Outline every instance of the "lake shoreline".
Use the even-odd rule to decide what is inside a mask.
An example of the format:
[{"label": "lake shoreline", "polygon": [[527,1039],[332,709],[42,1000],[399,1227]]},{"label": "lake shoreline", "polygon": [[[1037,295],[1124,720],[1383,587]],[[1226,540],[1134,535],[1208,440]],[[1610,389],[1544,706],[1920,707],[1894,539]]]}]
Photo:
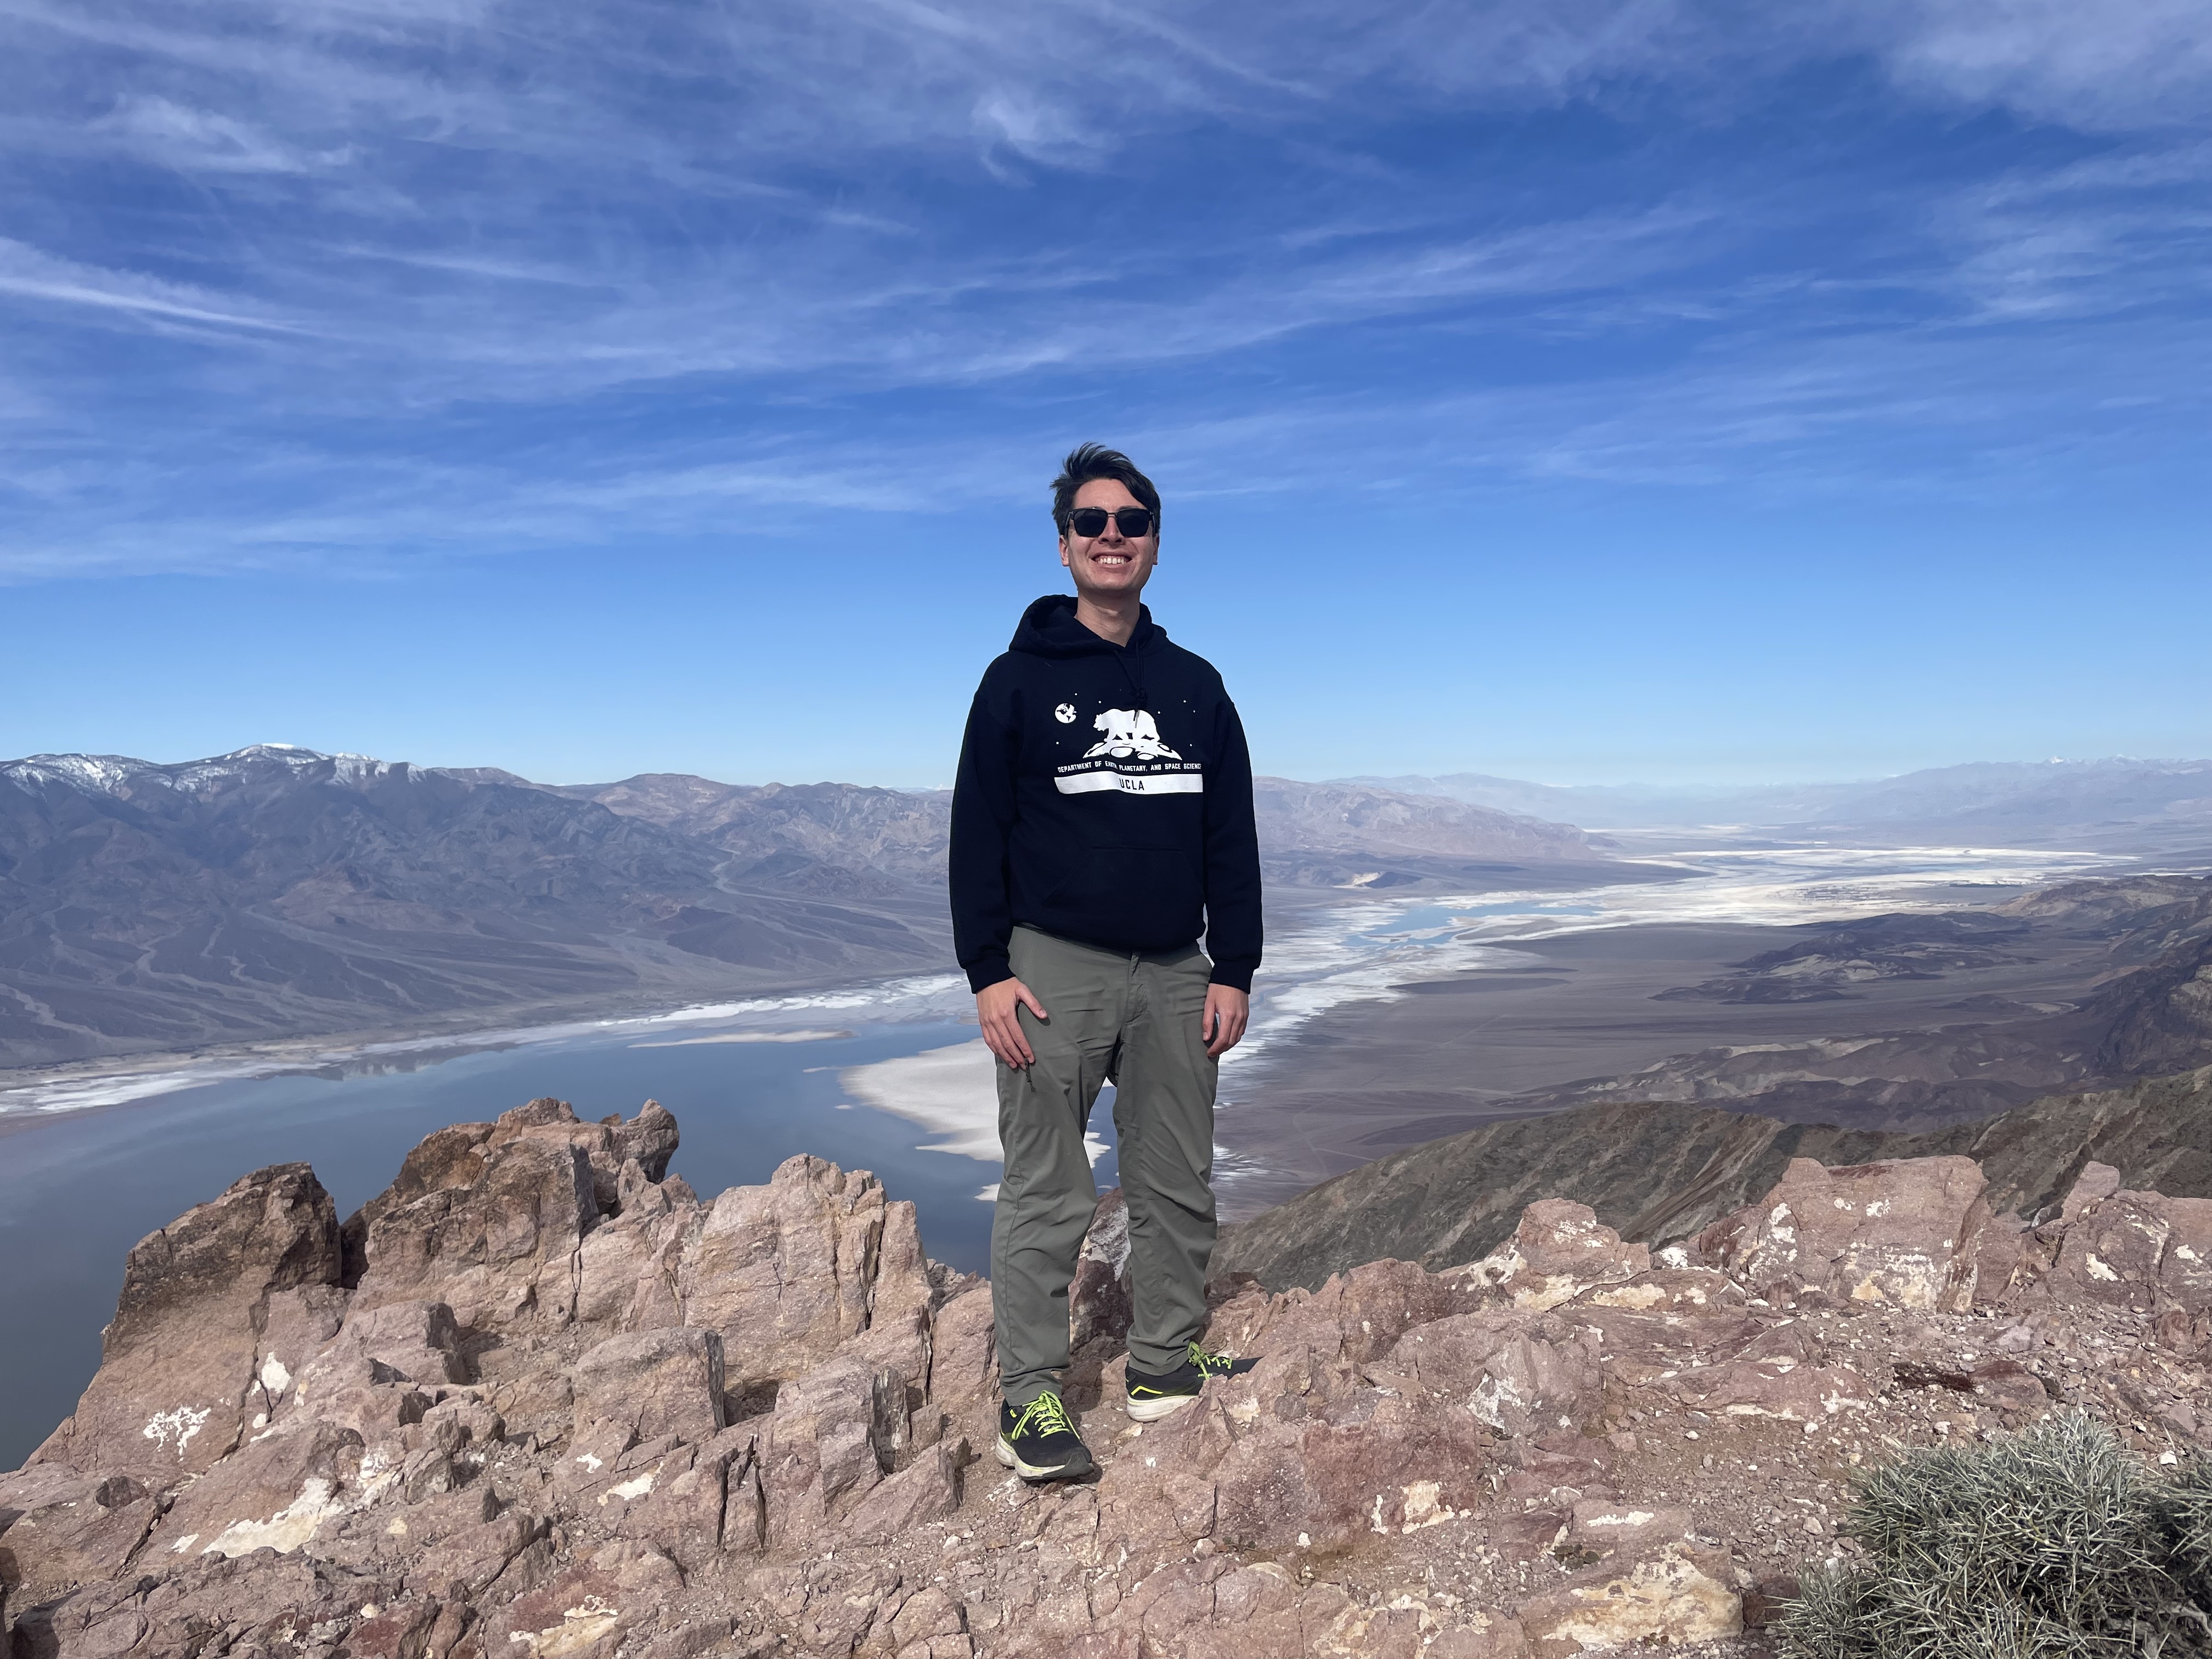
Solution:
[{"label": "lake shoreline", "polygon": [[747,990],[720,1000],[641,999],[635,1004],[594,1002],[586,1008],[519,1005],[511,1018],[487,1024],[480,1012],[420,1024],[311,1034],[0,1070],[0,1139],[57,1118],[100,1111],[214,1083],[371,1069],[413,1069],[469,1054],[617,1033],[625,1024],[645,1030],[787,1014],[818,1022],[823,1013],[868,1007],[872,999],[914,1002],[913,1020],[940,1018],[932,994],[958,984],[958,975],[945,972],[832,981],[815,980]]}]

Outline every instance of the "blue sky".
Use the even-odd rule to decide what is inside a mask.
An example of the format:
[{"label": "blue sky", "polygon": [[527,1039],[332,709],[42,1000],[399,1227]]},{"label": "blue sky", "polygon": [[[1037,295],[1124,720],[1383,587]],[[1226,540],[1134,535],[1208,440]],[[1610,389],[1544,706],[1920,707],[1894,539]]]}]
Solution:
[{"label": "blue sky", "polygon": [[1027,599],[1059,586],[1043,492],[1060,453],[1085,437],[1127,447],[1167,497],[1158,617],[1225,671],[1266,769],[1297,775],[1474,769],[1560,781],[1856,777],[1969,759],[2212,753],[2206,422],[2212,384],[2212,3],[2205,0],[1867,0],[1782,6],[1545,0],[1467,6],[799,3],[1,0],[0,752],[90,750],[175,760],[268,739],[575,781],[671,769],[741,780],[945,781],[973,680]]}]

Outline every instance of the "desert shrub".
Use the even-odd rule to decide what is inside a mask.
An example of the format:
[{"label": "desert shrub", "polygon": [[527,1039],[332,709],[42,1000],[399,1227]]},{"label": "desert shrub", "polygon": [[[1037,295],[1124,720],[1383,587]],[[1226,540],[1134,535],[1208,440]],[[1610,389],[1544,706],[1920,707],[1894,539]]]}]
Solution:
[{"label": "desert shrub", "polygon": [[1778,1630],[1785,1651],[1808,1659],[2088,1659],[2212,1654],[2212,1465],[2201,1459],[2160,1480],[2104,1425],[2080,1414],[2055,1417],[2018,1436],[1987,1445],[1903,1449],[1859,1478],[1842,1533],[1859,1543],[1865,1559],[1811,1568]]}]

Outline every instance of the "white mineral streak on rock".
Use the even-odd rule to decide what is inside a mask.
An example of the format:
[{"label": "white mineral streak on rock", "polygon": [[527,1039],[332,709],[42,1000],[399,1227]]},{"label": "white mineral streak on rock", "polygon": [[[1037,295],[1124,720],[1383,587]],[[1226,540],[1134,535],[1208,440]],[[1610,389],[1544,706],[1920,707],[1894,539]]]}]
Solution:
[{"label": "white mineral streak on rock", "polygon": [[1526,1406],[1526,1398],[1510,1381],[1486,1374],[1477,1384],[1468,1402],[1468,1409],[1480,1420],[1495,1430],[1505,1431],[1509,1410]]},{"label": "white mineral streak on rock", "polygon": [[175,1439],[177,1455],[180,1462],[185,1458],[189,1443],[204,1427],[211,1414],[211,1409],[198,1409],[180,1406],[169,1411],[157,1413],[149,1419],[142,1431],[143,1437],[155,1442],[157,1448],[166,1449],[172,1437]]},{"label": "white mineral streak on rock", "polygon": [[[1701,1569],[1680,1546],[1669,1546],[1634,1565],[1626,1575],[1594,1585],[1575,1587],[1547,1598],[1535,1618],[1524,1607],[1523,1620],[1531,1636],[1552,1642],[1575,1641],[1586,1650],[1643,1645],[1679,1646],[1734,1636],[1741,1631],[1741,1601],[1735,1592]],[[1553,1603],[1565,1603],[1553,1613]]]},{"label": "white mineral streak on rock", "polygon": [[2120,1275],[2105,1261],[2093,1252],[2085,1252],[2084,1260],[2087,1269],[2093,1277],[2106,1282],[2117,1282]]},{"label": "white mineral streak on rock", "polygon": [[305,1544],[325,1522],[344,1513],[347,1506],[338,1500],[335,1483],[324,1477],[310,1477],[295,1499],[266,1520],[242,1520],[232,1522],[199,1553],[234,1558],[265,1547],[287,1554]]},{"label": "white mineral streak on rock", "polygon": [[586,1597],[579,1606],[564,1609],[562,1624],[538,1631],[510,1632],[509,1642],[526,1644],[532,1659],[560,1659],[589,1650],[613,1631],[620,1617],[618,1608],[593,1595]]},{"label": "white mineral streak on rock", "polygon": [[1437,1481],[1418,1480],[1401,1487],[1403,1522],[1400,1531],[1407,1534],[1455,1518],[1458,1512],[1441,1502],[1441,1485]]}]

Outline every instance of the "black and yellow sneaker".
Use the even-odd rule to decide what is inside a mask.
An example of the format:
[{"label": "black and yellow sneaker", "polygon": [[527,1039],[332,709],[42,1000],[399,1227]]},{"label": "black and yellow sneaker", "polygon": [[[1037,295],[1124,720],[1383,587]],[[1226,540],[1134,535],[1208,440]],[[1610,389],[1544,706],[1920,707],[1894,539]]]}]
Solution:
[{"label": "black and yellow sneaker", "polygon": [[1127,1415],[1141,1423],[1166,1417],[1198,1398],[1206,1377],[1243,1375],[1258,1364],[1257,1358],[1232,1358],[1226,1355],[1210,1352],[1194,1342],[1187,1345],[1183,1363],[1173,1371],[1161,1376],[1142,1372],[1131,1362],[1127,1370]]},{"label": "black and yellow sneaker", "polygon": [[1091,1473],[1096,1467],[1057,1394],[1047,1391],[1018,1413],[1010,1405],[1001,1404],[996,1451],[999,1460],[1027,1481],[1076,1479]]}]

